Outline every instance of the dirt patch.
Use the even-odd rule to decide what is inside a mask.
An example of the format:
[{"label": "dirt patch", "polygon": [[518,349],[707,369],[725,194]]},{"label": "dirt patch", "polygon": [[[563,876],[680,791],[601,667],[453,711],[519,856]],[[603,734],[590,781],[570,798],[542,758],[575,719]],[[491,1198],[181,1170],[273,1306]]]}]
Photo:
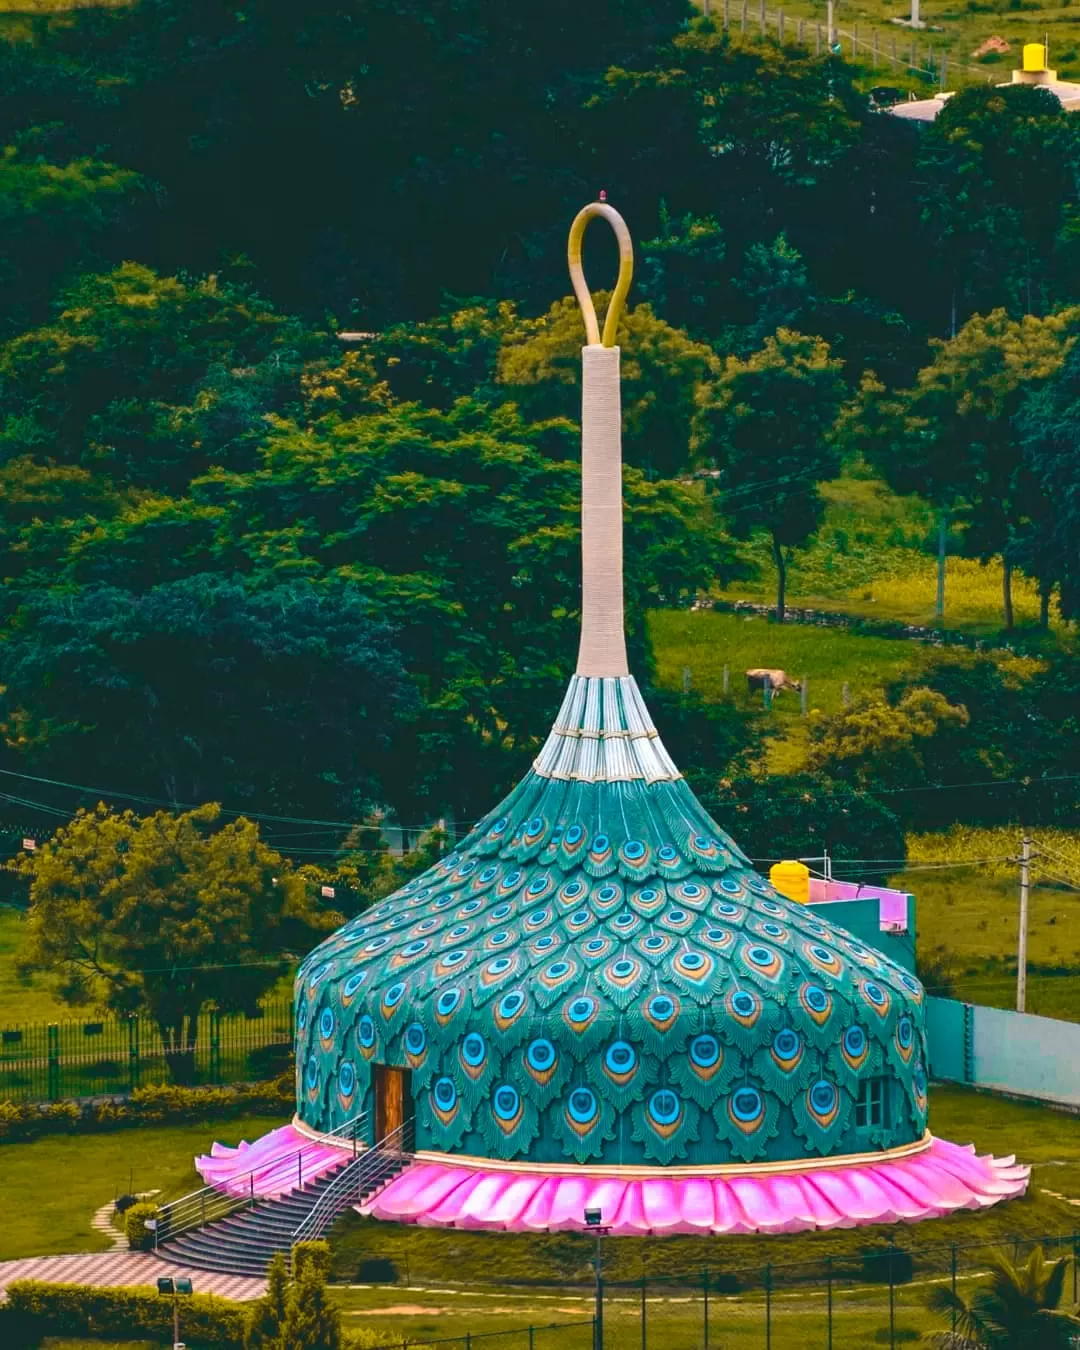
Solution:
[{"label": "dirt patch", "polygon": [[437,1316],[446,1314],[449,1310],[442,1307],[431,1307],[413,1304],[397,1304],[383,1307],[349,1310],[349,1315],[370,1317],[371,1316]]}]

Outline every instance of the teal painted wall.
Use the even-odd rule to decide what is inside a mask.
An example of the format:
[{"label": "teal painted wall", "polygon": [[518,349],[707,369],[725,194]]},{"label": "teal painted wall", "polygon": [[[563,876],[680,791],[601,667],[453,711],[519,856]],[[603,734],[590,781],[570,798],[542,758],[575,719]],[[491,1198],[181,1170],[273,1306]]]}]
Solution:
[{"label": "teal painted wall", "polygon": [[1068,1106],[1080,1107],[1080,1024],[931,997],[926,1001],[926,1026],[931,1077],[940,1080],[963,1082]]},{"label": "teal painted wall", "polygon": [[880,926],[880,899],[875,897],[814,903],[805,906],[826,921],[847,930],[860,941],[883,954],[901,967],[915,973],[916,930],[917,910],[915,896],[907,895],[907,931],[902,933],[883,931]]}]

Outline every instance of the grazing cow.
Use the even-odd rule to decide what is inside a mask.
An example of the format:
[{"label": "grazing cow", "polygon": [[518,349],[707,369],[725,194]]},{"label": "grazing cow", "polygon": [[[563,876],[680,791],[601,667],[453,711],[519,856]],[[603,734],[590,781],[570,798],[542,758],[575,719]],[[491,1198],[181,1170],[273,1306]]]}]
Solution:
[{"label": "grazing cow", "polygon": [[790,689],[797,692],[801,691],[801,682],[790,679],[785,671],[777,669],[753,668],[746,671],[747,686],[750,693],[760,692],[768,686],[771,697],[776,697],[785,689]]}]

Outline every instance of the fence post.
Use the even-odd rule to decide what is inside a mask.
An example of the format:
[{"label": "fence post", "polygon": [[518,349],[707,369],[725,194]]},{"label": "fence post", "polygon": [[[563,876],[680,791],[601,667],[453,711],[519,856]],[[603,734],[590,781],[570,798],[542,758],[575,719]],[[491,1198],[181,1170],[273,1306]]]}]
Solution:
[{"label": "fence post", "polygon": [[647,1277],[643,1274],[641,1280],[641,1350],[647,1350]]},{"label": "fence post", "polygon": [[704,1350],[708,1350],[709,1344],[709,1277],[708,1268],[702,1270],[703,1299],[704,1297],[703,1316],[703,1332]]},{"label": "fence post", "polygon": [[804,45],[804,21],[801,16],[797,21],[797,42],[800,46]]},{"label": "fence post", "polygon": [[726,32],[729,26],[729,8],[730,0],[723,0],[723,28]]},{"label": "fence post", "polygon": [[748,0],[742,0],[741,19],[741,32],[745,34],[747,26],[748,6]]},{"label": "fence post", "polygon": [[1078,1298],[1078,1243],[1080,1240],[1075,1232],[1073,1238],[1073,1301],[1074,1305],[1079,1301]]},{"label": "fence post", "polygon": [[800,707],[801,715],[805,718],[808,714],[808,678],[804,675],[800,683]]},{"label": "fence post", "polygon": [[850,704],[850,690],[849,683],[846,681],[842,683],[841,693],[842,707],[847,708]]},{"label": "fence post", "polygon": [[955,1243],[951,1245],[951,1289],[954,1305],[951,1311],[951,1331],[954,1336],[956,1332],[956,1325],[957,1317],[955,1303],[957,1288],[957,1247]]},{"label": "fence post", "polygon": [[766,0],[761,0],[760,5],[760,24],[761,32],[764,37],[767,33],[767,21]]},{"label": "fence post", "polygon": [[766,1321],[766,1350],[771,1350],[771,1300],[772,1286],[771,1263],[765,1266],[764,1277]]},{"label": "fence post", "polygon": [[888,1252],[889,1282],[889,1342],[890,1350],[895,1350],[895,1289],[894,1285],[895,1277],[894,1259],[896,1250],[894,1242],[890,1239],[890,1246]]},{"label": "fence post", "polygon": [[47,1030],[47,1097],[51,1101],[59,1100],[60,1094],[59,1026],[55,1023],[49,1023]]},{"label": "fence post", "polygon": [[833,1280],[832,1255],[827,1255],[826,1260],[827,1306],[827,1350],[832,1350],[833,1342]]},{"label": "fence post", "polygon": [[683,666],[682,671],[682,690],[684,695],[690,694],[692,685],[692,674],[690,666]]},{"label": "fence post", "polygon": [[778,42],[782,44],[784,39],[784,14],[782,9],[777,12],[777,28]]},{"label": "fence post", "polygon": [[221,1082],[221,1054],[220,1025],[221,1015],[219,1009],[212,1009],[210,1013],[210,1072],[211,1082],[216,1085]]},{"label": "fence post", "polygon": [[529,1350],[534,1350],[534,1328],[531,1324],[528,1329],[528,1342]]},{"label": "fence post", "polygon": [[857,49],[858,45],[857,28],[857,23],[853,23],[852,28],[851,40],[852,46],[852,60],[858,60],[858,53]]},{"label": "fence post", "polygon": [[764,708],[766,712],[771,711],[772,701],[772,690],[770,682],[767,678],[762,686]]},{"label": "fence post", "polygon": [[131,1015],[128,1019],[128,1042],[129,1082],[130,1090],[134,1091],[139,1085],[140,1075],[139,1024],[138,1015]]},{"label": "fence post", "polygon": [[722,691],[725,696],[729,695],[730,685],[730,667],[726,662],[723,667],[722,678]]}]

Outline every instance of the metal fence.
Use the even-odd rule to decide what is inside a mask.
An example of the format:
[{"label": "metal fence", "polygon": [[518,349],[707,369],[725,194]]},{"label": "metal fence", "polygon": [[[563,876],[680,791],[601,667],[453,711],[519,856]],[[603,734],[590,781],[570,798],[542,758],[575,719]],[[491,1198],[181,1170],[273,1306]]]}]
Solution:
[{"label": "metal fence", "polygon": [[[600,1306],[592,1276],[587,1287],[563,1287],[559,1302],[580,1305],[582,1315],[594,1310],[594,1319],[564,1326],[585,1329],[598,1322],[604,1350],[818,1350],[869,1350],[876,1345],[896,1350],[935,1333],[956,1330],[953,1316],[932,1311],[928,1301],[934,1288],[948,1288],[965,1300],[987,1276],[990,1259],[999,1252],[1018,1265],[1038,1246],[1049,1260],[1068,1260],[1063,1305],[1077,1305],[1080,1234],[1043,1236],[995,1245],[984,1243],[918,1247],[867,1241],[860,1247],[854,1234],[846,1239],[852,1246],[810,1261],[746,1266],[709,1266],[678,1274],[647,1274],[635,1279],[600,1279]],[[540,1327],[485,1331],[478,1328],[430,1341],[411,1337],[399,1317],[381,1350],[438,1344],[470,1347],[474,1341],[506,1338],[506,1350],[546,1350]],[[602,1239],[601,1268],[622,1265],[620,1238]],[[445,1307],[427,1330],[454,1331],[466,1315]],[[558,1350],[583,1350],[594,1345],[588,1330],[559,1338]],[[437,1278],[442,1296],[451,1293],[444,1280],[413,1265],[412,1280],[422,1288]],[[377,1319],[379,1308],[368,1304],[364,1315]],[[828,1247],[831,1238],[822,1233],[814,1241]],[[468,1285],[464,1297],[485,1286]],[[533,1286],[535,1303],[540,1304],[539,1286]],[[770,1238],[756,1239],[766,1249]],[[722,1252],[724,1239],[714,1244]]]},{"label": "metal fence", "polygon": [[431,1339],[412,1339],[405,1334],[374,1348],[374,1350],[410,1350],[414,1347],[445,1346],[456,1345],[468,1350],[474,1345],[481,1345],[483,1350],[559,1350],[596,1350],[594,1318],[579,1321],[533,1325],[475,1333],[467,1332],[460,1336]]},{"label": "metal fence", "polygon": [[169,1068],[182,1066],[186,1077],[197,1083],[224,1083],[272,1077],[286,1066],[293,1039],[291,1002],[279,1001],[263,1005],[254,1016],[207,1011],[187,1023],[180,1038],[166,1043],[156,1023],[147,1016],[18,1025],[0,1028],[0,1101],[29,1102],[127,1093],[140,1086],[174,1081]]}]

